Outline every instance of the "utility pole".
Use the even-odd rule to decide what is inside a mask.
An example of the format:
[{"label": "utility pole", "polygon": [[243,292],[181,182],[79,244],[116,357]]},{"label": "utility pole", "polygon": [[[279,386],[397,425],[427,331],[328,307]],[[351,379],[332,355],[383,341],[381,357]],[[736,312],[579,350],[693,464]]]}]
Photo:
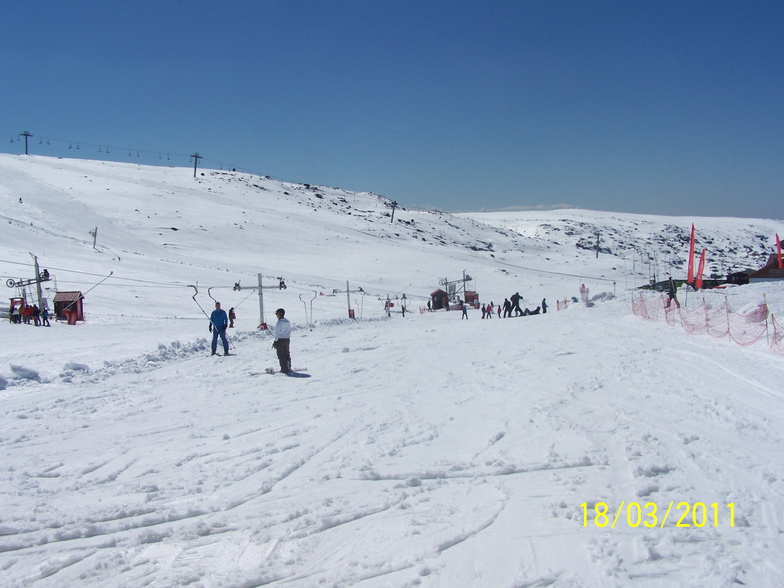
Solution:
[{"label": "utility pole", "polygon": [[596,235],[596,257],[598,260],[599,255],[600,243],[600,231],[597,230]]},{"label": "utility pole", "polygon": [[391,223],[394,223],[394,216],[396,208],[398,205],[399,204],[395,201],[392,201],[392,206]]},{"label": "utility pole", "polygon": [[20,134],[25,138],[25,155],[29,155],[28,150],[28,138],[33,136],[27,130]]},{"label": "utility pole", "polygon": [[93,236],[93,249],[96,249],[97,239],[97,235],[98,227],[94,227],[96,228],[88,233],[92,236]]},{"label": "utility pole", "polygon": [[196,178],[198,161],[203,157],[198,154],[198,152],[195,153],[190,156],[194,159],[194,178]]}]

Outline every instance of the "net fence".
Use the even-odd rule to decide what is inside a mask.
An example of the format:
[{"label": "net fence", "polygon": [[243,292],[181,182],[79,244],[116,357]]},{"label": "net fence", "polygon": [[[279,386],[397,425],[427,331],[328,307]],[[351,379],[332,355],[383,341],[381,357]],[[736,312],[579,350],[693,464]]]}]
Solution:
[{"label": "net fence", "polygon": [[[737,344],[744,346],[753,345],[764,337],[768,337],[771,349],[775,352],[784,355],[784,328],[776,321],[774,316],[769,314],[767,304],[763,301],[753,310],[743,313],[734,310],[727,300],[717,306],[711,306],[704,298],[698,307],[689,309],[666,303],[664,296],[646,299],[642,293],[632,296],[632,313],[652,321],[658,320],[663,315],[667,323],[674,328],[679,322],[687,333],[694,335],[708,334],[715,338],[728,337]],[[773,332],[771,338],[770,331],[771,326]]]}]

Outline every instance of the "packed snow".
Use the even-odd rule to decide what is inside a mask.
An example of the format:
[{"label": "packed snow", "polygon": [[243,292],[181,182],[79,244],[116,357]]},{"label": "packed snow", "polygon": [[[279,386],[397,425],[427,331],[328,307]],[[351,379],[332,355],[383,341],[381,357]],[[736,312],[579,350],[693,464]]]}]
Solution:
[{"label": "packed snow", "polygon": [[[781,586],[784,582],[784,358],[762,341],[747,347],[633,315],[631,292],[652,276],[685,278],[683,234],[694,222],[718,272],[764,265],[784,222],[772,219],[685,219],[580,211],[451,214],[396,208],[380,196],[229,172],[158,167],[0,154],[0,266],[3,282],[32,279],[35,261],[53,277],[41,286],[51,308],[55,291],[82,291],[85,321],[41,327],[0,321],[0,586],[406,587]],[[458,281],[466,272],[483,302],[498,305],[517,291],[531,311],[547,299],[547,314],[483,320],[480,310],[420,312],[442,280]],[[738,312],[750,312],[764,301],[775,316],[784,316],[784,284],[772,282],[678,294],[685,307],[728,301]],[[276,364],[270,331],[256,328],[282,306],[292,322],[292,360],[302,379],[264,373]],[[211,356],[207,320],[215,299],[237,312],[230,357]],[[589,305],[573,302],[582,283],[589,289]],[[598,231],[603,235],[598,256],[588,242]],[[262,274],[264,317],[257,289]]]}]

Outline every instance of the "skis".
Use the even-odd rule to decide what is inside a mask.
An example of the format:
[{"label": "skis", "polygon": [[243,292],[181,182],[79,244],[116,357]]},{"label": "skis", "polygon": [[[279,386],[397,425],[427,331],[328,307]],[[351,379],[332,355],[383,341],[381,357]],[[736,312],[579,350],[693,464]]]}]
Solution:
[{"label": "skis", "polygon": [[292,377],[306,378],[310,377],[310,375],[302,372],[307,372],[307,368],[294,368],[288,372],[282,372],[271,367],[267,367],[263,372],[249,372],[249,375],[253,376],[265,374],[268,375],[273,375],[280,374]]}]

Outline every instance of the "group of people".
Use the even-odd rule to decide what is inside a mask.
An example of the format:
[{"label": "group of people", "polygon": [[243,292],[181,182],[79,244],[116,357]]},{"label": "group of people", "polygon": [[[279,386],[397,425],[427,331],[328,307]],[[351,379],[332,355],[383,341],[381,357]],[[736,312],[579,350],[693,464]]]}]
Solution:
[{"label": "group of people", "polygon": [[[507,318],[511,317],[546,314],[548,306],[545,298],[542,300],[541,305],[537,306],[533,311],[528,308],[521,308],[520,304],[523,298],[518,292],[516,292],[508,298],[505,298],[503,305],[495,305],[492,301],[488,304],[482,304],[480,308],[482,315],[482,319],[491,319],[495,314],[499,318]],[[461,301],[462,319],[468,319],[468,305]]]},{"label": "group of people", "polygon": [[26,306],[22,308],[18,307],[13,307],[9,316],[11,323],[20,324],[33,324],[36,326],[51,326],[49,319],[49,312],[47,308],[41,309],[36,305],[31,306]]},{"label": "group of people", "polygon": [[[291,328],[289,320],[285,318],[285,311],[282,307],[275,311],[277,321],[274,331],[274,341],[272,346],[276,351],[281,373],[289,373],[291,369],[290,344]],[[221,307],[221,303],[216,301],[215,307],[210,316],[209,330],[212,334],[211,351],[212,355],[217,355],[217,344],[220,337],[225,357],[231,355],[229,351],[229,344],[226,334],[226,330],[233,327],[236,316],[232,307],[228,314]]]}]

